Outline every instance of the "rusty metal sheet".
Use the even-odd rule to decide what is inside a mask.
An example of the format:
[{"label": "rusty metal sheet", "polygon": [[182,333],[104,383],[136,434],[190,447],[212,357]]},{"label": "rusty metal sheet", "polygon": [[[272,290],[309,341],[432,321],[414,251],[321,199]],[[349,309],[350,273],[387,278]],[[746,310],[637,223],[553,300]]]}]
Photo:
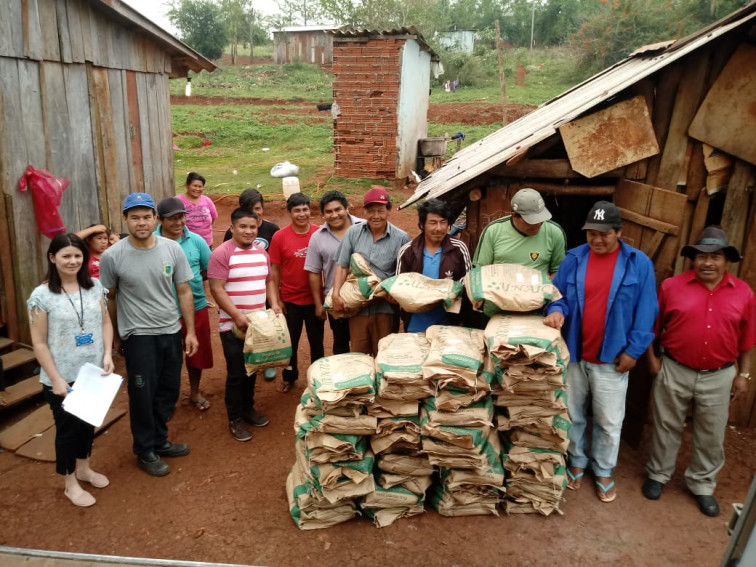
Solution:
[{"label": "rusty metal sheet", "polygon": [[756,164],[756,137],[753,133],[756,122],[756,45],[742,44],[737,49],[709,91],[699,109],[689,129],[690,136],[753,164]]},{"label": "rusty metal sheet", "polygon": [[638,96],[563,125],[559,128],[572,168],[583,175],[590,178],[660,153],[647,105],[644,96]]}]

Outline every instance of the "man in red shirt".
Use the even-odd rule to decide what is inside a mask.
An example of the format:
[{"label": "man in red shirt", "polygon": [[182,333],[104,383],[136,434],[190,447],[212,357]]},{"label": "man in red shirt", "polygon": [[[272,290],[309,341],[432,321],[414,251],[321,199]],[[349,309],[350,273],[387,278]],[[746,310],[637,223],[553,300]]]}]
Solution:
[{"label": "man in red shirt", "polygon": [[311,363],[324,356],[323,340],[324,330],[324,321],[317,316],[313,298],[309,284],[309,276],[305,269],[305,264],[310,237],[318,230],[317,226],[310,223],[310,199],[306,194],[296,193],[287,198],[287,209],[291,218],[291,224],[281,229],[274,234],[270,245],[269,252],[273,273],[274,286],[278,291],[281,304],[283,308],[292,343],[292,355],[289,366],[283,370],[279,392],[287,393],[299,376],[297,350],[304,324],[310,348]]},{"label": "man in red shirt", "polygon": [[729,402],[745,395],[750,377],[751,348],[756,342],[756,315],[753,291],[744,281],[728,273],[728,262],[738,262],[741,258],[736,248],[729,245],[724,230],[716,226],[705,227],[695,245],[685,246],[680,253],[692,261],[692,269],[662,282],[659,294],[659,312],[655,343],[648,349],[651,372],[657,376],[653,390],[652,410],[654,426],[649,460],[646,466],[648,477],[641,490],[646,498],[656,500],[673,474],[688,407],[693,401],[693,445],[690,463],[685,472],[686,485],[696,500],[702,513],[708,516],[718,516],[719,506],[713,495],[716,475],[724,465],[724,436],[728,418]]},{"label": "man in red shirt", "polygon": [[[569,250],[553,281],[564,297],[548,306],[544,324],[561,330],[569,349],[570,357],[566,375],[568,412],[572,421],[568,451],[568,488],[575,490],[580,488],[584,474],[590,464],[595,479],[596,494],[602,502],[612,502],[617,496],[612,476],[617,462],[629,372],[654,339],[653,327],[657,312],[655,276],[652,261],[643,253],[620,240],[622,223],[619,209],[612,202],[598,201],[592,208],[584,225],[587,244]],[[591,443],[589,448],[587,430],[589,405],[593,412]]]}]

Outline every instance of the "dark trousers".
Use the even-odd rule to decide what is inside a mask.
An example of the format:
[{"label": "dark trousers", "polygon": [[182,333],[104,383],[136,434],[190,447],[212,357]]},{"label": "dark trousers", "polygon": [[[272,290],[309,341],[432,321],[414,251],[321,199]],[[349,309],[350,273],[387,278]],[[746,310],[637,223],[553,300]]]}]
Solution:
[{"label": "dark trousers", "polygon": [[128,378],[129,407],[134,453],[138,455],[149,454],[169,440],[167,423],[172,416],[179,397],[183,355],[181,334],[178,332],[173,334],[157,335],[133,335],[123,342]]},{"label": "dark trousers", "polygon": [[256,372],[248,376],[245,369],[243,349],[244,341],[235,337],[232,331],[220,332],[221,341],[225,359],[227,372],[225,394],[225,403],[229,421],[240,419],[254,408],[254,394],[256,379]]},{"label": "dark trousers", "polygon": [[286,312],[285,317],[292,344],[292,356],[290,362],[291,370],[285,368],[282,373],[283,380],[287,382],[294,382],[299,377],[297,352],[303,325],[306,329],[310,349],[311,363],[324,356],[323,340],[324,336],[324,321],[315,316],[315,305],[299,305],[292,303],[284,302]]},{"label": "dark trousers", "polygon": [[54,394],[50,386],[43,385],[44,396],[52,411],[56,429],[55,443],[56,457],[56,472],[61,475],[74,474],[76,466],[76,459],[86,459],[90,457],[94,436],[94,426],[65,411],[62,407],[64,397]]},{"label": "dark trousers", "polygon": [[333,355],[341,354],[350,352],[350,345],[349,322],[349,318],[335,319],[329,313],[328,317],[333,336]]}]

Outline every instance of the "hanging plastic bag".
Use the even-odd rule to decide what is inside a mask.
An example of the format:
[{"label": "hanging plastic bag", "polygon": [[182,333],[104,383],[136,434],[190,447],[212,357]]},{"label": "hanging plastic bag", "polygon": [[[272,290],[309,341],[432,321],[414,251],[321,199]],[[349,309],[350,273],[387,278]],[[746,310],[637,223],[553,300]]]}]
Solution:
[{"label": "hanging plastic bag", "polygon": [[284,161],[277,164],[272,168],[270,173],[272,177],[280,178],[284,177],[297,176],[299,172],[299,168],[297,165],[293,164],[288,161]]},{"label": "hanging plastic bag", "polygon": [[58,210],[61,203],[63,193],[70,183],[70,179],[54,177],[50,172],[43,169],[38,170],[29,165],[17,184],[19,192],[25,192],[30,185],[32,198],[39,231],[46,237],[51,239],[58,234],[66,232],[65,226]]}]

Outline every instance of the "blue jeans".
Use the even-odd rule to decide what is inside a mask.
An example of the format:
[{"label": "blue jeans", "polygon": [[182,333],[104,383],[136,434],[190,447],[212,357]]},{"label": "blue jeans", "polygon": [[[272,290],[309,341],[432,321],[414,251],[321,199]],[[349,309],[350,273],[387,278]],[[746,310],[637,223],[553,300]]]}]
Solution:
[{"label": "blue jeans", "polygon": [[[625,399],[628,383],[628,373],[618,373],[613,364],[597,364],[584,361],[569,363],[567,371],[568,399],[568,410],[572,423],[568,453],[570,467],[586,469],[590,463],[594,475],[600,477],[611,477],[616,464],[619,450],[620,436],[625,410]],[[593,417],[592,436],[592,447],[589,451],[586,434],[588,406],[591,402]]]}]

